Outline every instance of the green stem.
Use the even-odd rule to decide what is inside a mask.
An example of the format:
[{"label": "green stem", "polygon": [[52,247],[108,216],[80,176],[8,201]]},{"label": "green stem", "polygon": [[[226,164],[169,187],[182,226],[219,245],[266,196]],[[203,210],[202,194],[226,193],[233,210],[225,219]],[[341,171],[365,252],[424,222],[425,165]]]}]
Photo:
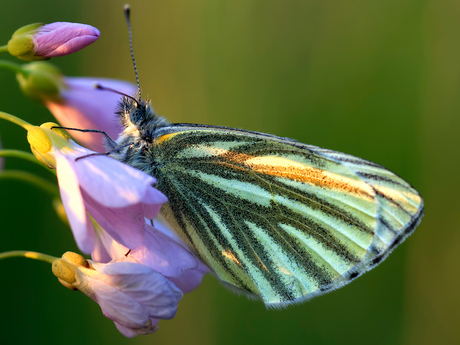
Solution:
[{"label": "green stem", "polygon": [[28,182],[35,185],[40,187],[54,197],[60,197],[59,189],[57,186],[36,175],[24,171],[10,170],[5,170],[0,173],[0,179],[14,179],[23,181]]},{"label": "green stem", "polygon": [[28,130],[34,126],[31,124],[13,115],[3,112],[0,111],[0,119],[4,119],[11,122],[16,124],[22,127],[27,130]]},{"label": "green stem", "polygon": [[5,46],[0,46],[0,53],[7,52],[8,52],[8,45],[3,45]]},{"label": "green stem", "polygon": [[55,170],[54,169],[50,169],[45,165],[38,160],[33,154],[18,150],[6,149],[4,150],[0,150],[0,157],[11,157],[20,158],[34,163],[46,169],[46,170],[55,174]]},{"label": "green stem", "polygon": [[9,251],[7,252],[0,253],[0,260],[3,259],[15,257],[23,257],[42,261],[50,263],[52,263],[59,258],[55,257],[49,255],[31,251]]},{"label": "green stem", "polygon": [[[30,72],[22,68],[22,66],[18,64],[8,61],[4,60],[0,60],[0,68],[6,69],[11,71],[15,73],[19,73],[26,77],[30,74]],[[4,47],[0,47],[0,49],[2,48]],[[1,49],[0,51],[1,53]]]}]

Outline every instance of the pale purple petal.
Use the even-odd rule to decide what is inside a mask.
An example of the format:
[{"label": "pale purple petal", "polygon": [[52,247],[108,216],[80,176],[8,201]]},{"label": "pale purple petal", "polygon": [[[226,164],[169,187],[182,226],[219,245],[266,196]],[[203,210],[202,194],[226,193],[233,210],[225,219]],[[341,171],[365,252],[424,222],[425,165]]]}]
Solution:
[{"label": "pale purple petal", "polygon": [[197,288],[200,285],[205,274],[209,273],[209,268],[200,261],[199,267],[193,270],[189,270],[185,271],[178,277],[166,277],[171,281],[185,294],[190,292]]},{"label": "pale purple petal", "polygon": [[[95,241],[95,245],[93,250],[91,253],[92,260],[101,263],[106,263],[111,262],[112,258],[110,254],[106,248],[102,234],[100,232],[96,232]],[[125,253],[129,250],[127,249],[126,249]],[[105,232],[102,233],[106,234]]]},{"label": "pale purple petal", "polygon": [[[106,156],[95,156],[85,158],[77,161],[74,165],[80,183],[80,187],[86,191],[92,198],[97,200],[101,204],[108,207],[119,208],[138,203],[144,203],[143,199],[147,192],[156,181],[153,177],[141,171]],[[68,156],[78,157],[93,153],[82,147],[78,147]]]},{"label": "pale purple petal", "polygon": [[72,166],[72,162],[63,155],[57,151],[53,154],[56,161],[56,167],[61,197],[71,228],[78,246],[83,253],[89,253],[93,250],[95,243],[94,229],[86,211],[80,189],[77,176]]},{"label": "pale purple petal", "polygon": [[[152,270],[146,266],[136,262],[131,258],[123,258],[111,262],[110,264],[101,264],[93,263],[93,267],[99,272],[91,277],[114,287],[131,297],[143,306],[150,316],[155,318],[168,319],[173,318],[177,311],[177,307],[178,303],[182,297],[182,292],[171,282],[160,274]],[[114,320],[126,326],[132,328],[140,328],[139,326],[133,327],[117,320]]]},{"label": "pale purple petal", "polygon": [[149,328],[145,330],[145,329],[140,330],[138,329],[130,329],[121,325],[116,322],[114,322],[117,328],[125,337],[130,338],[131,338],[137,335],[141,335],[150,334],[155,332],[160,328],[156,325],[160,322],[159,321],[158,319],[151,318],[151,324]]},{"label": "pale purple petal", "polygon": [[167,202],[168,200],[166,196],[155,188],[149,188],[143,199],[143,204],[144,214],[146,218],[152,219],[156,217],[161,208],[162,204]]},{"label": "pale purple petal", "polygon": [[144,230],[146,225],[144,221],[143,208],[140,204],[119,208],[112,208],[102,205],[88,195],[89,194],[82,188],[82,193],[85,206],[88,211],[96,221],[114,240],[127,247],[132,249],[135,248],[141,244],[144,238]]},{"label": "pale purple petal", "polygon": [[[101,253],[105,251],[109,255],[110,259],[102,261],[94,260],[96,261],[104,263],[124,256],[129,250],[129,248],[115,241],[107,232],[102,230],[102,231],[97,232],[97,236],[98,242],[96,246],[100,244],[104,249],[98,249]],[[95,254],[98,255],[98,253]]]},{"label": "pale purple petal", "polygon": [[135,299],[114,287],[92,277],[87,277],[87,280],[94,290],[96,302],[100,305],[103,314],[108,318],[130,328],[138,328],[147,327],[149,320],[149,316],[147,310],[137,301]]},{"label": "pale purple petal", "polygon": [[[123,129],[115,113],[118,103],[122,97],[116,93],[95,89],[94,84],[100,84],[106,87],[119,91],[128,95],[132,95],[136,93],[136,86],[128,82],[113,79],[97,78],[67,77],[64,79],[69,89],[61,91],[62,102],[47,101],[46,105],[50,110],[61,125],[65,127],[84,129],[95,129],[105,131],[111,138],[116,139]],[[106,150],[103,144],[103,135],[95,133],[85,133],[73,131],[69,134],[86,147],[98,152],[105,152]]]},{"label": "pale purple petal", "polygon": [[100,34],[99,30],[89,25],[76,23],[56,22],[57,23],[48,24],[42,27],[33,35],[35,55],[45,57],[56,57],[70,54],[80,50],[94,42],[99,38]]},{"label": "pale purple petal", "polygon": [[[146,218],[151,219],[155,218],[158,214],[162,206],[162,204],[156,204],[152,205],[146,204],[142,204],[143,208],[143,213]],[[166,200],[167,202],[167,198],[165,196]]]},{"label": "pale purple petal", "polygon": [[114,322],[115,325],[119,332],[123,335],[128,338],[132,338],[136,336],[137,334],[125,327],[116,322]]},{"label": "pale purple petal", "polygon": [[152,220],[150,219],[146,219],[147,224],[152,226],[152,221],[154,227],[172,239],[185,247],[186,247],[186,245],[182,238],[179,236],[177,234],[165,219],[159,214],[156,218]]},{"label": "pale purple petal", "polygon": [[130,256],[133,257],[143,264],[164,275],[170,277],[179,277],[184,271],[197,269],[199,262],[192,253],[160,231],[146,224],[146,230],[144,236],[144,242],[130,253]]}]

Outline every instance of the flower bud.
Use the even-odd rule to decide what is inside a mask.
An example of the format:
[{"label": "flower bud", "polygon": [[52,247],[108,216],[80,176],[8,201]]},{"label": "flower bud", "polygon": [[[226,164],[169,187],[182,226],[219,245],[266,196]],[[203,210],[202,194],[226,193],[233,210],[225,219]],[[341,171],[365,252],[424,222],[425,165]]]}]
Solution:
[{"label": "flower bud", "polygon": [[70,146],[69,140],[69,136],[66,131],[58,128],[52,130],[52,127],[59,125],[49,122],[43,124],[39,127],[37,126],[33,126],[28,130],[27,139],[31,146],[31,150],[37,159],[50,168],[55,168],[56,162],[53,156],[50,152],[53,147],[60,148]]},{"label": "flower bud", "polygon": [[13,34],[12,38],[8,43],[8,50],[10,54],[23,60],[30,61],[42,60],[70,54],[82,49],[95,41],[99,38],[100,34],[99,30],[89,25],[75,23],[58,22],[49,24],[38,23],[27,25],[19,29]]},{"label": "flower bud", "polygon": [[17,74],[17,79],[20,85],[21,90],[28,96],[33,99],[42,102],[52,99],[58,102],[61,98],[60,94],[62,90],[66,88],[63,78],[59,70],[54,66],[45,62],[33,62],[23,66],[23,68],[27,73],[22,74],[20,73]]},{"label": "flower bud", "polygon": [[68,251],[62,255],[62,258],[71,263],[75,265],[80,266],[86,268],[90,268],[90,264],[89,263],[84,257],[79,254],[72,252]]},{"label": "flower bud", "polygon": [[52,271],[54,275],[58,278],[62,285],[72,290],[78,290],[74,285],[77,280],[77,272],[75,266],[63,259],[56,259],[52,264]]}]

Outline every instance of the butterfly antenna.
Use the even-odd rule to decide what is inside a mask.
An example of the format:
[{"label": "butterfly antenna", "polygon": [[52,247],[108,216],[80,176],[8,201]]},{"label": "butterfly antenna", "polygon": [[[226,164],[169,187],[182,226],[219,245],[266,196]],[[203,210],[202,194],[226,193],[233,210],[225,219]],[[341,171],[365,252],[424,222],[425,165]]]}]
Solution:
[{"label": "butterfly antenna", "polygon": [[129,4],[125,4],[124,7],[125,18],[127,23],[129,35],[130,50],[133,64],[137,83],[139,99],[141,99],[141,92],[139,80],[136,63],[135,60],[133,51],[132,36],[132,32],[130,20],[130,8]]},{"label": "butterfly antenna", "polygon": [[139,107],[139,103],[137,99],[131,96],[117,90],[110,88],[106,87],[96,83],[94,86],[95,88],[100,90],[109,91],[123,96],[131,99],[136,102],[136,103]]}]

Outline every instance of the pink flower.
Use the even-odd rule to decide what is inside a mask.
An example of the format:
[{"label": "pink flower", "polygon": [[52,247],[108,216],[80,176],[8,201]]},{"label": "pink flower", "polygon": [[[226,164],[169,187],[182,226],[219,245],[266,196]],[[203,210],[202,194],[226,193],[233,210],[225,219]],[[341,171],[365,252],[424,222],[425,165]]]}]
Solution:
[{"label": "pink flower", "polygon": [[[147,224],[143,243],[139,246],[129,252],[129,256],[143,264],[167,277],[171,281],[175,283],[184,293],[190,292],[197,288],[201,283],[203,276],[210,270],[182,245],[178,238],[172,238],[156,228]],[[92,254],[93,261],[104,262],[109,262],[110,260],[122,257],[128,253],[129,249],[121,244],[116,242],[108,233],[101,229],[98,229],[96,224],[97,243]],[[155,226],[164,227],[159,222],[155,221]]]},{"label": "pink flower", "polygon": [[[124,81],[100,78],[67,77],[63,80],[67,88],[60,91],[60,101],[52,98],[45,100],[45,104],[62,126],[66,127],[82,129],[97,129],[105,131],[113,139],[117,138],[122,129],[115,114],[115,110],[120,99],[120,95],[110,92],[95,89],[94,85],[99,84],[129,95],[133,95],[137,90],[134,84]],[[103,135],[95,133],[84,133],[76,131],[71,132],[72,137],[84,146],[98,152],[102,152],[106,151],[103,145]]]},{"label": "pink flower", "polygon": [[97,223],[119,243],[131,249],[138,247],[143,241],[146,226],[144,217],[153,218],[157,215],[162,203],[166,202],[168,198],[151,186],[156,182],[154,177],[106,156],[98,156],[88,157],[75,161],[76,158],[88,155],[94,152],[80,146],[68,138],[68,134],[63,130],[50,129],[56,124],[48,123],[38,127],[34,127],[28,130],[28,139],[33,152],[39,160],[51,167],[56,167],[61,197],[68,219],[78,246],[83,252],[88,253],[93,252],[96,242],[93,224],[89,215],[93,217]]},{"label": "pink flower", "polygon": [[152,219],[157,216],[162,203],[167,201],[165,196],[151,186],[156,181],[153,177],[109,157],[100,155],[76,159],[94,153],[72,141],[65,130],[54,128],[55,124],[47,123],[41,126],[28,128],[28,140],[36,157],[50,167],[56,168],[62,201],[77,244],[83,252],[91,253],[95,262],[88,262],[76,254],[80,259],[65,257],[53,262],[53,271],[62,284],[72,289],[78,289],[99,303],[105,316],[115,321],[117,328],[127,337],[155,332],[159,319],[173,318],[182,293],[189,292],[198,287],[208,270],[194,255],[174,239],[147,223],[146,218]]},{"label": "pink flower", "polygon": [[171,282],[160,274],[131,258],[123,258],[104,264],[88,261],[76,253],[67,252],[61,258],[54,261],[52,266],[53,272],[63,285],[73,290],[77,289],[98,303],[104,316],[114,321],[120,332],[129,338],[139,334],[147,334],[155,332],[158,328],[159,319],[170,319],[174,317],[177,311],[178,303],[182,297],[182,292]]},{"label": "pink flower", "polygon": [[157,181],[152,176],[105,156],[88,157],[77,161],[75,159],[89,154],[94,153],[74,143],[72,150],[60,151],[56,150],[54,155],[62,201],[79,248],[85,253],[89,253],[94,249],[95,241],[93,226],[86,212],[90,214],[115,240],[129,248],[135,248],[142,243],[146,225],[143,217],[153,218],[157,215],[162,203],[167,201],[165,196],[151,186]]},{"label": "pink flower", "polygon": [[99,38],[100,34],[99,30],[89,25],[76,23],[58,22],[48,24],[44,24],[38,23],[25,26],[19,29],[13,34],[12,38],[8,43],[8,51],[14,56],[27,61],[31,61],[47,59],[71,54],[80,50],[94,42]]},{"label": "pink flower", "polygon": [[89,25],[77,23],[60,22],[56,22],[42,26],[33,36],[35,45],[34,48],[36,56],[49,57],[47,58],[68,55],[78,51],[93,43],[99,38],[100,34],[99,30]]}]

